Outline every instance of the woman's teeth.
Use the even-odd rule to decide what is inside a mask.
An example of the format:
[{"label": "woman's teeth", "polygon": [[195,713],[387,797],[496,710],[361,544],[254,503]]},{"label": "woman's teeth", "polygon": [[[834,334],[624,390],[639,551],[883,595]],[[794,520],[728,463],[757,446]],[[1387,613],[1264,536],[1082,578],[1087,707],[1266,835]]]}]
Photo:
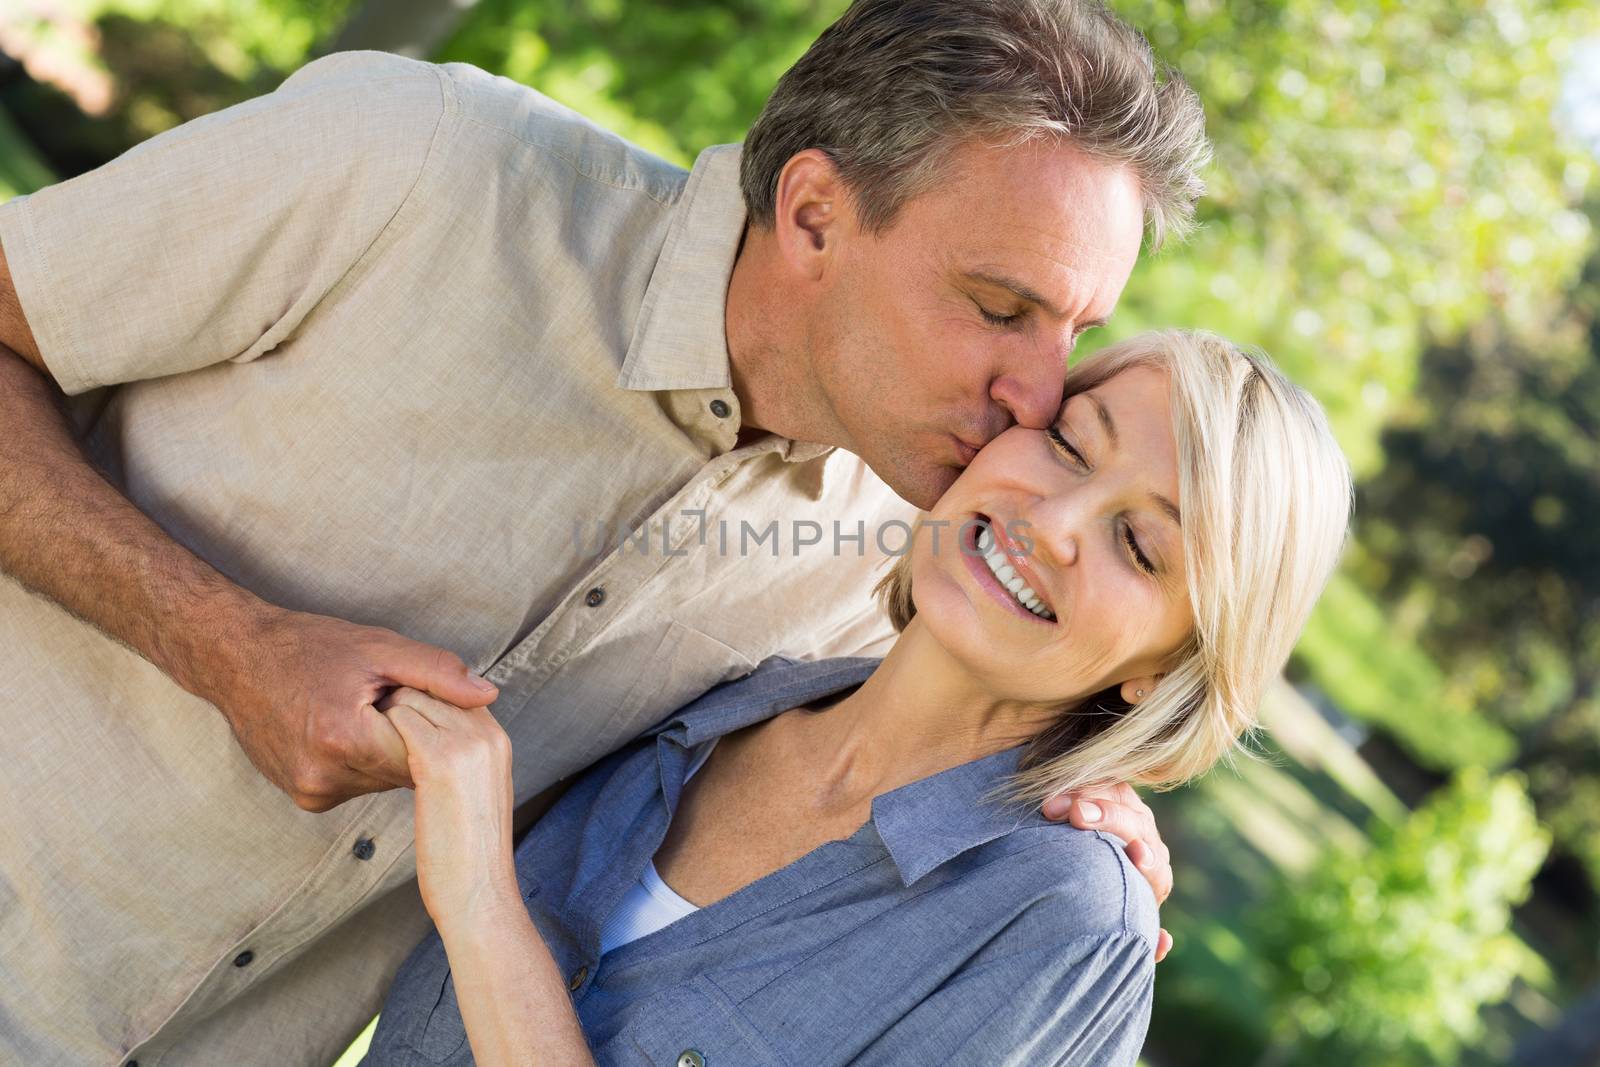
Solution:
[{"label": "woman's teeth", "polygon": [[1053,621],[1055,616],[1043,603],[1041,598],[1021,578],[998,546],[991,530],[987,525],[981,525],[978,532],[977,546],[989,568],[1003,587],[1025,608],[1039,617]]}]

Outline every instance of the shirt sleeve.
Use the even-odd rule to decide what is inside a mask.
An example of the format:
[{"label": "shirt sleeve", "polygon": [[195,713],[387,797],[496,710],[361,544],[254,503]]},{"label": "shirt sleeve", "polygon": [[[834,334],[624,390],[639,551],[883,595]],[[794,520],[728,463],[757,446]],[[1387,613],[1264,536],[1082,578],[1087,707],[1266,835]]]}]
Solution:
[{"label": "shirt sleeve", "polygon": [[1031,948],[962,969],[903,1017],[869,1047],[856,1063],[876,1067],[908,1063],[981,1063],[998,1067],[1036,1067],[1049,1064],[1063,1067],[1134,1067],[1145,1039],[1153,1000],[1154,949],[1143,937],[1132,933],[1088,936],[1067,943]]},{"label": "shirt sleeve", "polygon": [[270,94],[197,119],[150,139],[93,171],[0,206],[0,237],[25,314],[52,375],[68,395],[109,384],[174,374],[226,360],[248,361],[275,347],[361,258],[399,213],[417,182],[448,109],[446,82],[432,65],[375,52],[338,53],[306,65]]}]

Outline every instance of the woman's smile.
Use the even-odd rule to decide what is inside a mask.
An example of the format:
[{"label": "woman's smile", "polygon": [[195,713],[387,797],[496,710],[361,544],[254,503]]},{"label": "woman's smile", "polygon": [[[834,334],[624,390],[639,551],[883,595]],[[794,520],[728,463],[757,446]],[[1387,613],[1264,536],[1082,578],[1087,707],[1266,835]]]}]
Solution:
[{"label": "woman's smile", "polygon": [[966,524],[960,554],[969,573],[977,584],[1009,613],[1025,619],[1034,624],[1055,625],[1056,617],[1040,588],[1041,582],[1029,582],[1024,572],[1023,554],[999,526],[983,514],[977,514]]}]

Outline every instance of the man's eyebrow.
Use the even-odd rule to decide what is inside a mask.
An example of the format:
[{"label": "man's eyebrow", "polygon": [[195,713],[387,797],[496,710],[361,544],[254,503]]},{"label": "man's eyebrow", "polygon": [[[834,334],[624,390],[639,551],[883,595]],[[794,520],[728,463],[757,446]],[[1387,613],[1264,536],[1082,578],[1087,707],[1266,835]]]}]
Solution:
[{"label": "man's eyebrow", "polygon": [[1017,280],[1004,275],[988,271],[970,271],[969,277],[1009,291],[1022,298],[1038,305],[1055,317],[1064,319],[1065,315],[1055,305],[1036,290]]}]

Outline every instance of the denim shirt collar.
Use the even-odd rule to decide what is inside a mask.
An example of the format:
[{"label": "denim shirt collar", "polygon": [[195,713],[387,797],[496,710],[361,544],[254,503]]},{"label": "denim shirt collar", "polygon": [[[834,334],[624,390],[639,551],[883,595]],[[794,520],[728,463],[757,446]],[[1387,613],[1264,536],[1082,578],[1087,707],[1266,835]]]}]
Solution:
[{"label": "denim shirt collar", "polygon": [[[952,767],[873,798],[872,823],[907,887],[948,861],[1023,826],[1049,824],[1038,810],[988,797],[1015,773],[1026,746],[1020,745]],[[868,657],[845,657],[812,662],[773,657],[763,662],[755,673],[711,690],[656,728],[663,772],[672,769],[664,781],[669,808],[676,807],[690,748],[764,720],[789,709],[862,683],[882,660]]]}]

